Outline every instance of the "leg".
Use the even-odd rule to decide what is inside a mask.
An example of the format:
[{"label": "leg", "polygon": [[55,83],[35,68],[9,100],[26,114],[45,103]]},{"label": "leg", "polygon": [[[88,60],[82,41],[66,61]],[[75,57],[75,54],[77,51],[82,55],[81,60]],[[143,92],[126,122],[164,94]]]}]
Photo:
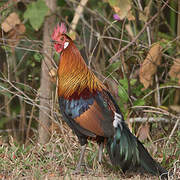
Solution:
[{"label": "leg", "polygon": [[84,160],[84,156],[87,144],[86,144],[82,146],[81,147],[81,151],[79,161],[77,165],[74,173],[77,174],[81,171],[81,167]]},{"label": "leg", "polygon": [[98,157],[98,162],[101,164],[102,159],[102,155],[104,146],[104,143],[102,141],[99,146]]},{"label": "leg", "polygon": [[104,145],[103,141],[102,143],[101,141],[99,145],[98,156],[97,168],[96,171],[101,174],[102,174],[102,166],[101,168],[102,157]]}]

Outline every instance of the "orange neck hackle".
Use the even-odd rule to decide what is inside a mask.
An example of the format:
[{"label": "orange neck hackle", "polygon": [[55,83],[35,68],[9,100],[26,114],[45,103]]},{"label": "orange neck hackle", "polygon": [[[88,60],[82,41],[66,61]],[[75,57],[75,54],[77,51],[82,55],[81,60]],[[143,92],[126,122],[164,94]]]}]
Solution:
[{"label": "orange neck hackle", "polygon": [[106,89],[104,85],[99,81],[92,71],[88,68],[83,59],[79,51],[72,41],[71,39],[69,45],[63,52],[62,50],[58,71],[58,85],[59,83],[58,90],[58,95],[67,99],[73,97],[74,97],[74,95],[78,96],[85,93],[94,93],[98,91],[102,91],[102,89]]}]

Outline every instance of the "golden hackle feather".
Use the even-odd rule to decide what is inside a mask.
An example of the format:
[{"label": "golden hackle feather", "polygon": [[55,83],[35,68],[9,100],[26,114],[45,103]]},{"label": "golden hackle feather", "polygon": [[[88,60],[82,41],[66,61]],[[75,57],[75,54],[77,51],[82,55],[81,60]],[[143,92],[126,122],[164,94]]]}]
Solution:
[{"label": "golden hackle feather", "polygon": [[92,71],[88,68],[83,59],[79,51],[72,41],[71,39],[69,45],[63,52],[62,51],[58,72],[58,76],[59,80],[58,85],[59,83],[58,95],[63,97],[67,99],[73,95],[75,93],[78,95],[86,89],[87,89],[92,93],[98,91],[102,91],[102,89],[106,89],[106,88],[96,77]]}]

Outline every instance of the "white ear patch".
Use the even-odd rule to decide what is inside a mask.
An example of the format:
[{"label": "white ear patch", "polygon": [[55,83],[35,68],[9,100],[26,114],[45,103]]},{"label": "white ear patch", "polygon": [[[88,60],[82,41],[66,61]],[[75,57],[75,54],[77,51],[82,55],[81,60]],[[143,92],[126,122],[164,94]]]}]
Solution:
[{"label": "white ear patch", "polygon": [[64,49],[66,49],[68,47],[69,43],[70,42],[65,42],[64,45]]}]

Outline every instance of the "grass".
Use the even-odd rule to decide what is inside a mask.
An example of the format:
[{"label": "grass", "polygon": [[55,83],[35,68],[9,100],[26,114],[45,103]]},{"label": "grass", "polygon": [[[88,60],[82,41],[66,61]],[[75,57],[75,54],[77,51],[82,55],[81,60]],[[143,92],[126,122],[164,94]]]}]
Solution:
[{"label": "grass", "polygon": [[[4,139],[1,135],[0,144],[0,179],[67,179],[103,179],[107,180],[112,179],[135,179],[139,180],[146,179],[158,179],[158,177],[154,177],[149,175],[143,175],[136,173],[127,173],[124,175],[121,171],[116,169],[112,167],[108,155],[107,157],[106,151],[104,152],[102,165],[98,165],[97,161],[98,145],[94,142],[89,142],[86,152],[85,161],[88,167],[89,172],[84,174],[83,169],[81,174],[77,175],[72,174],[78,160],[80,151],[80,146],[76,138],[65,124],[64,126],[64,134],[54,131],[50,140],[46,145],[41,145],[36,143],[35,140],[31,140],[28,145],[19,145],[13,137],[9,135],[9,139],[6,143]],[[162,165],[171,171],[173,175],[171,176],[174,179],[178,178],[180,171],[180,163],[178,161],[178,148],[179,144],[174,142],[178,142],[178,132],[177,135],[172,138],[169,146],[163,149],[164,153],[166,153],[166,156],[162,157],[162,149],[158,145],[164,146],[166,141],[167,140],[159,140],[156,145],[158,150],[154,158],[161,161]],[[151,149],[150,146],[148,146],[148,149]]]}]

